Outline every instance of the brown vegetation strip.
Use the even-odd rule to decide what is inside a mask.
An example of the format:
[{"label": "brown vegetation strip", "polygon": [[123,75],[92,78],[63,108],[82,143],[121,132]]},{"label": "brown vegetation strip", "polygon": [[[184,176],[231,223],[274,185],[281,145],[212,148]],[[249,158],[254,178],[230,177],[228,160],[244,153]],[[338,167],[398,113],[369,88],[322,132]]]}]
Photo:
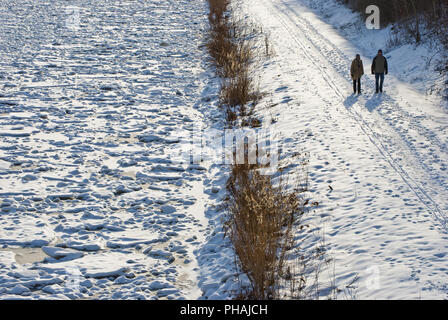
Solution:
[{"label": "brown vegetation strip", "polygon": [[[280,282],[289,269],[284,265],[288,251],[293,245],[292,231],[294,224],[298,222],[304,211],[305,201],[300,196],[305,190],[288,191],[285,183],[275,184],[272,176],[262,175],[258,172],[259,165],[235,165],[231,166],[231,174],[227,184],[228,195],[226,202],[228,217],[224,225],[226,233],[235,248],[238,266],[249,278],[251,288],[242,288],[236,298],[243,299],[280,299]],[[251,64],[255,56],[251,34],[254,29],[242,22],[231,19],[228,10],[229,0],[209,0],[210,9],[209,20],[211,29],[207,47],[213,62],[222,81],[220,100],[221,107],[225,108],[228,127],[249,125],[255,128],[261,124],[252,116],[255,106],[261,95],[256,89],[250,73]],[[265,37],[265,47],[268,52],[269,44]]]}]

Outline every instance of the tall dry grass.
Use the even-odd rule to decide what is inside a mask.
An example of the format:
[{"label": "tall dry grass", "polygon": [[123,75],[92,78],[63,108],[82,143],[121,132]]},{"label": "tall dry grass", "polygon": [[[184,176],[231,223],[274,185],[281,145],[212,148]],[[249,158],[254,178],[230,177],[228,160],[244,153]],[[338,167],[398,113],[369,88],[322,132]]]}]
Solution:
[{"label": "tall dry grass", "polygon": [[[288,277],[289,266],[286,266],[289,251],[294,245],[293,232],[308,203],[300,196],[307,190],[303,188],[288,189],[285,181],[280,177],[261,175],[258,170],[261,166],[254,164],[232,165],[230,177],[227,183],[228,194],[226,204],[228,215],[224,224],[225,232],[233,244],[237,257],[236,261],[240,269],[248,276],[251,288],[242,288],[237,298],[242,299],[279,299],[282,284]],[[209,18],[210,26],[210,35],[207,45],[208,50],[218,74],[222,79],[220,98],[220,105],[225,109],[227,124],[231,126],[239,125],[257,127],[261,126],[261,121],[253,116],[255,107],[262,96],[251,75],[251,67],[257,55],[254,50],[255,40],[261,41],[268,58],[273,52],[267,37],[254,37],[257,28],[241,20],[232,19],[227,11],[230,1],[226,0],[209,0],[210,10]],[[289,279],[296,290],[295,279]],[[299,291],[305,285],[301,279]],[[281,181],[275,183],[276,179]]]},{"label": "tall dry grass", "polygon": [[293,247],[294,239],[292,231],[304,212],[305,201],[299,195],[306,190],[298,188],[289,192],[282,180],[276,186],[272,176],[262,175],[251,167],[247,165],[237,165],[232,167],[231,176],[227,184],[228,195],[227,206],[229,215],[224,228],[234,247],[239,260],[239,267],[248,277],[252,288],[239,297],[259,300],[280,298],[280,285],[281,279],[287,271],[285,261],[288,251]]},{"label": "tall dry grass", "polygon": [[238,119],[246,119],[245,123],[250,124],[256,122],[251,118],[248,122],[246,118],[251,117],[255,106],[261,95],[251,75],[250,68],[252,62],[255,57],[253,49],[253,41],[249,33],[254,29],[240,20],[232,20],[227,13],[227,9],[229,4],[229,0],[209,0],[210,10],[209,18],[210,26],[210,35],[207,47],[210,55],[219,75],[222,79],[220,99],[220,104],[225,110],[228,124],[231,126],[235,125]]}]

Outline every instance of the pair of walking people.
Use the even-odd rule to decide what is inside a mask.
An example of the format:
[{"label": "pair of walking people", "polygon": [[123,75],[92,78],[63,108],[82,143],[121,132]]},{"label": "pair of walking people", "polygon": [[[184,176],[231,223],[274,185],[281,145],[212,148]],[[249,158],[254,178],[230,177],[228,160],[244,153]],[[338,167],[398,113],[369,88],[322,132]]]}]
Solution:
[{"label": "pair of walking people", "polygon": [[[383,55],[382,50],[379,50],[372,63],[371,72],[375,75],[376,85],[376,93],[383,91],[384,76],[388,74],[388,66],[387,59]],[[353,82],[353,89],[355,93],[361,94],[361,78],[364,73],[363,63],[361,59],[359,54],[357,54],[355,59],[353,60],[350,71]]]}]

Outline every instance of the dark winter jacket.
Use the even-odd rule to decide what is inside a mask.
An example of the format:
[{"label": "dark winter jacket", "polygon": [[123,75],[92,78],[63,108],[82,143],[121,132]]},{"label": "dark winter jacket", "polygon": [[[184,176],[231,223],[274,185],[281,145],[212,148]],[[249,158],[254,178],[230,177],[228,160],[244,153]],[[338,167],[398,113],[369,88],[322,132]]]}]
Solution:
[{"label": "dark winter jacket", "polygon": [[373,60],[372,65],[372,69],[371,67],[372,74],[379,73],[383,73],[388,74],[388,66],[387,59],[383,56],[377,55]]},{"label": "dark winter jacket", "polygon": [[351,77],[353,80],[357,80],[361,78],[362,75],[364,75],[363,63],[361,59],[354,59],[352,62],[351,67],[350,74],[351,72]]}]

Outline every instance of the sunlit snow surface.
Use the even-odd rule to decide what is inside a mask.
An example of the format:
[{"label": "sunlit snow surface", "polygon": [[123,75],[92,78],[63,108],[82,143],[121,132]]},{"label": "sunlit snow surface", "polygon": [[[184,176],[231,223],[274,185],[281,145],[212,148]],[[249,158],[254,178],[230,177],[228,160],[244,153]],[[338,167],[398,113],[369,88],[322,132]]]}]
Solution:
[{"label": "sunlit snow surface", "polygon": [[[260,86],[263,91],[272,93],[270,104],[274,105],[265,116],[265,122],[273,118],[277,120],[275,128],[284,138],[282,161],[290,164],[285,173],[293,174],[297,164],[293,155],[303,150],[309,153],[309,177],[311,196],[320,203],[314,214],[307,217],[325,234],[326,252],[333,260],[322,270],[319,288],[320,297],[346,299],[413,299],[426,298],[446,299],[448,292],[448,115],[445,102],[436,95],[426,95],[424,91],[436,83],[435,71],[425,63],[435,54],[423,46],[415,49],[407,44],[389,51],[385,44],[389,38],[390,28],[379,30],[367,30],[364,23],[350,10],[335,1],[319,0],[242,0],[241,15],[255,20],[270,37],[275,54],[270,61],[259,67],[263,76]],[[374,78],[370,73],[371,61],[379,48],[383,48],[390,64],[390,71],[385,80],[384,94],[375,94]],[[360,53],[364,62],[363,95],[353,95],[349,71],[356,53]],[[314,238],[305,232],[298,231],[296,235],[300,245],[299,253],[306,253]],[[340,290],[334,293],[334,285]]]},{"label": "sunlit snow surface", "polygon": [[[103,1],[9,1],[1,1],[0,88],[0,298],[123,298],[140,299],[167,298],[199,298],[206,288],[210,296],[226,282],[209,280],[208,275],[217,271],[198,266],[201,249],[210,230],[209,221],[203,211],[223,193],[210,193],[213,178],[207,178],[209,167],[191,166],[170,162],[170,155],[191,132],[193,124],[209,121],[203,110],[210,112],[217,90],[217,83],[206,84],[211,75],[203,76],[207,66],[203,40],[208,27],[206,2],[197,0]],[[220,264],[224,270],[231,270],[230,260]],[[210,252],[218,251],[213,244]],[[200,260],[206,264],[210,257]],[[224,271],[217,276],[226,277]],[[227,282],[227,289],[234,284]],[[204,100],[204,94],[212,97]]]}]

